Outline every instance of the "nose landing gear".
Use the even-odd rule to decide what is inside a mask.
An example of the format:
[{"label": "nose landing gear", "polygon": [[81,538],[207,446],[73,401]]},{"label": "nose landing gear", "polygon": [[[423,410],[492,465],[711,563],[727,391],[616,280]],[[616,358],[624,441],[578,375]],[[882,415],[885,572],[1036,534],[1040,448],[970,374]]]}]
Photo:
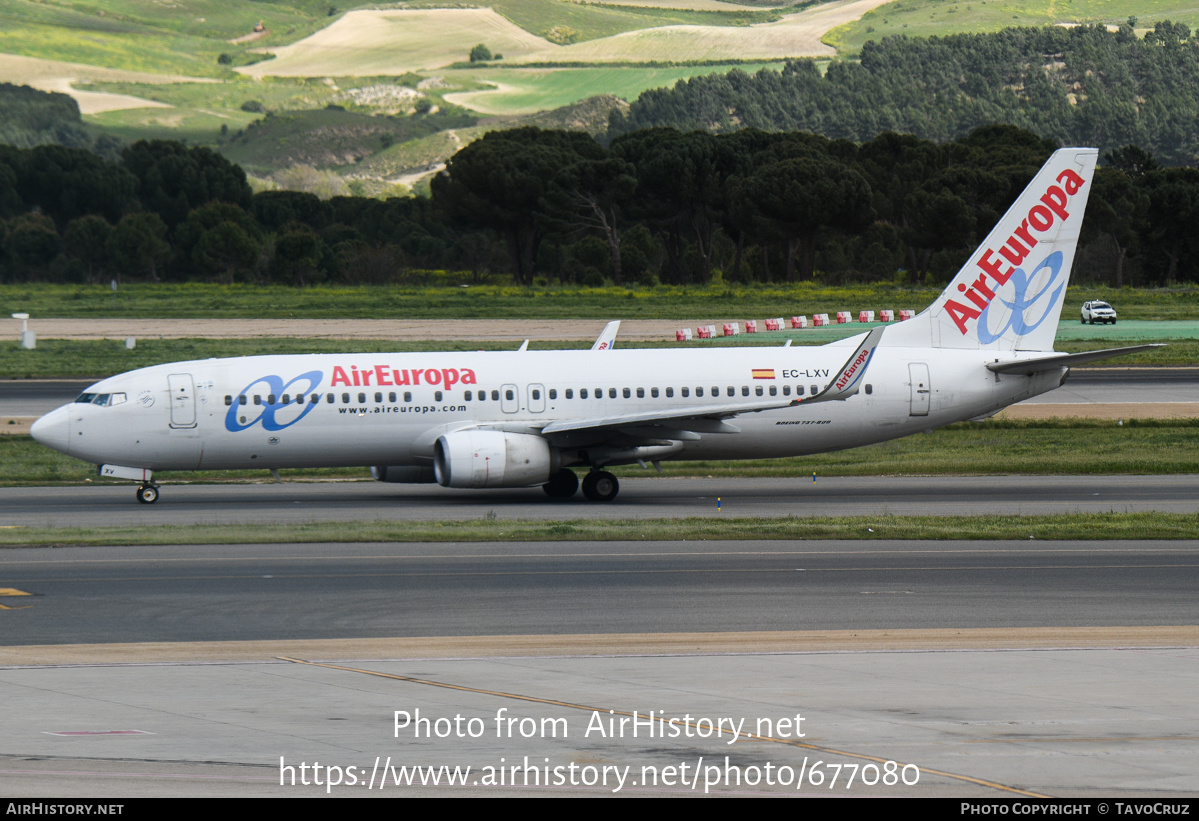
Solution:
[{"label": "nose landing gear", "polygon": [[149,504],[155,503],[159,497],[159,493],[158,486],[147,483],[138,487],[136,494],[137,501],[140,503]]}]

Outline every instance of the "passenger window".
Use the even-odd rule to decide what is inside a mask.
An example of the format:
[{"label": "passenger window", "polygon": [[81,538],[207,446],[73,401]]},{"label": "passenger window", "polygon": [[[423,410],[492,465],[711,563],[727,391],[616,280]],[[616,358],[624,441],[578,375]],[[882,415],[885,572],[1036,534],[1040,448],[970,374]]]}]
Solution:
[{"label": "passenger window", "polygon": [[472,392],[468,390],[466,390],[464,396],[464,400],[469,402],[472,398]]},{"label": "passenger window", "polygon": [[803,396],[805,392],[803,385],[796,385],[796,396]]},{"label": "passenger window", "polygon": [[588,389],[583,388],[585,389],[580,389],[580,398],[583,399],[587,399],[588,397]]},{"label": "passenger window", "polygon": [[540,390],[534,389],[532,392],[532,399],[535,401],[540,400],[541,396],[540,394]]},{"label": "passenger window", "polygon": [[777,395],[777,388],[774,384],[769,387],[769,395],[773,397]]},{"label": "passenger window", "polygon": [[242,406],[247,405],[248,398],[245,394],[238,395],[238,404]]},{"label": "passenger window", "polygon": [[644,388],[636,388],[636,393],[638,398],[645,398],[645,393]]},{"label": "passenger window", "polygon": [[389,392],[388,399],[389,403],[395,403],[397,400],[397,394],[394,392]]},{"label": "passenger window", "polygon": [[784,396],[790,396],[791,389],[789,385],[783,385],[782,391]]},{"label": "passenger window", "polygon": [[331,404],[335,403],[335,395],[332,393],[328,393],[326,396],[327,403]]},{"label": "passenger window", "polygon": [[505,400],[511,401],[515,399],[514,391],[511,389],[505,389]]},{"label": "passenger window", "polygon": [[227,406],[231,406],[232,404],[232,396],[230,395],[226,395],[225,398],[225,405]]},{"label": "passenger window", "polygon": [[548,398],[551,400],[556,400],[557,396],[556,389],[549,389],[548,394]]},{"label": "passenger window", "polygon": [[622,395],[623,393],[623,398],[627,399],[631,397],[630,389],[626,387],[627,388],[623,388]]},{"label": "passenger window", "polygon": [[819,389],[817,385],[811,385],[810,391],[811,390],[811,395],[816,395],[819,391]]},{"label": "passenger window", "polygon": [[342,404],[349,404],[351,400],[349,392],[342,393]]},{"label": "passenger window", "polygon": [[701,398],[704,396],[704,389],[701,387],[697,387],[696,390],[696,397]]},{"label": "passenger window", "polygon": [[491,397],[492,401],[499,401],[499,390],[491,390]]},{"label": "passenger window", "polygon": [[409,403],[412,401],[412,392],[404,392],[404,402]]},{"label": "passenger window", "polygon": [[374,401],[377,403],[382,403],[383,399],[383,395],[382,392],[376,392],[374,395]]},{"label": "passenger window", "polygon": [[743,396],[749,396],[750,394],[749,387],[747,386],[742,386],[742,387],[741,391]]},{"label": "passenger window", "polygon": [[435,402],[439,402],[443,401],[443,395],[442,391],[435,391],[434,398]]},{"label": "passenger window", "polygon": [[365,404],[367,400],[366,401],[366,396],[365,392],[360,392],[358,395],[358,404]]},{"label": "passenger window", "polygon": [[573,389],[565,389],[565,398],[568,400],[573,399]]},{"label": "passenger window", "polygon": [[734,386],[728,386],[726,390],[728,396],[731,397],[735,396],[736,392]]},{"label": "passenger window", "polygon": [[763,386],[759,385],[755,387],[755,392],[756,396],[763,396],[764,392]]},{"label": "passenger window", "polygon": [[309,404],[319,404],[320,400],[320,394],[314,393],[309,395]]},{"label": "passenger window", "polygon": [[[665,390],[665,395],[667,398],[671,398],[675,395],[672,387],[667,387]],[[656,397],[656,392],[655,395]]]},{"label": "passenger window", "polygon": [[689,387],[681,387],[681,395],[684,399],[689,397]]},{"label": "passenger window", "polygon": [[282,394],[282,404],[285,405],[289,404],[289,396],[288,394],[284,394],[283,396]]},{"label": "passenger window", "polygon": [[872,384],[868,383],[865,386],[865,393],[868,395],[872,395]]},{"label": "passenger window", "polygon": [[610,399],[617,399],[617,390],[614,388],[610,388],[608,394]]}]

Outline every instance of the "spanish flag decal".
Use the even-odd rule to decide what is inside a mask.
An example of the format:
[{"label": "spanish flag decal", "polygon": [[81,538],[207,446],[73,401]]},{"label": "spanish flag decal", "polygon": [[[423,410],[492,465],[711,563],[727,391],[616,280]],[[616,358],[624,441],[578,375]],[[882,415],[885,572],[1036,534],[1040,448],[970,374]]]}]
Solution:
[{"label": "spanish flag decal", "polygon": [[775,369],[752,369],[752,379],[775,379]]}]

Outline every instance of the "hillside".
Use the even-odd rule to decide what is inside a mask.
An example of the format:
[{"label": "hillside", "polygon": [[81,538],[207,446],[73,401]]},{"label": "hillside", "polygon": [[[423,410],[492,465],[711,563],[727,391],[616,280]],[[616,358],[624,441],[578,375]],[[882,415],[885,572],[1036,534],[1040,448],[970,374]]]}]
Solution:
[{"label": "hillside", "polygon": [[[186,4],[133,0],[0,0],[0,80],[73,96],[90,137],[178,139],[213,147],[264,176],[308,166],[362,181],[383,183],[425,175],[445,159],[445,152],[473,139],[476,120],[486,129],[604,96],[633,104],[633,123],[663,91],[638,100],[646,90],[693,87],[698,78],[737,70],[754,77],[764,68],[778,78],[787,59],[806,57],[821,60],[862,53],[865,43],[889,34],[923,35],[996,30],[1014,24],[1120,23],[1137,14],[1139,36],[1167,17],[1199,26],[1199,10],[1183,0],[1094,0],[958,3],[951,0],[611,0],[492,0],[475,7],[444,8],[445,0],[413,0],[397,8],[337,7],[315,0],[260,0],[250,3],[191,0]],[[885,127],[912,128],[903,119],[882,119],[868,136]],[[686,124],[721,127],[720,116],[705,115]],[[581,127],[596,132],[595,116],[578,115]],[[492,59],[470,61],[472,51],[481,44]],[[748,109],[735,117],[740,123],[754,121]],[[819,127],[796,122],[763,127]]]}]

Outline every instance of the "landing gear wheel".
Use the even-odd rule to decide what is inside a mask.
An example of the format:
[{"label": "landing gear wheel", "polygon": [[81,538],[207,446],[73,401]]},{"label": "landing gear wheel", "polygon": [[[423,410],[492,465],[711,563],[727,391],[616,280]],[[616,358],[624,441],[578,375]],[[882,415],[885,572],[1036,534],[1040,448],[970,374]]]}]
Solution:
[{"label": "landing gear wheel", "polygon": [[550,498],[557,499],[570,499],[576,492],[579,485],[578,477],[571,469],[563,468],[551,476],[548,482],[543,485],[543,489]]},{"label": "landing gear wheel", "polygon": [[610,501],[616,497],[619,491],[619,483],[615,476],[605,471],[592,471],[584,478],[582,485],[584,496],[591,501]]},{"label": "landing gear wheel", "polygon": [[151,485],[142,485],[137,490],[137,499],[139,503],[150,504],[155,503],[159,497],[159,492],[157,486]]}]

